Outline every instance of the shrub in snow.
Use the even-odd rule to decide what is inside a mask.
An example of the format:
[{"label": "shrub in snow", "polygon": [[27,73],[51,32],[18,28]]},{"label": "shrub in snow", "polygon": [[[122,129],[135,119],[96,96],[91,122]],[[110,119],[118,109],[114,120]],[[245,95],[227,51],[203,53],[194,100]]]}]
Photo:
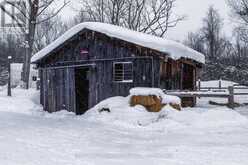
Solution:
[{"label": "shrub in snow", "polygon": [[166,95],[161,89],[155,88],[134,88],[130,90],[130,104],[131,106],[142,105],[150,112],[160,112],[165,105],[170,105],[174,108],[178,110],[181,110],[181,99],[175,96]]}]

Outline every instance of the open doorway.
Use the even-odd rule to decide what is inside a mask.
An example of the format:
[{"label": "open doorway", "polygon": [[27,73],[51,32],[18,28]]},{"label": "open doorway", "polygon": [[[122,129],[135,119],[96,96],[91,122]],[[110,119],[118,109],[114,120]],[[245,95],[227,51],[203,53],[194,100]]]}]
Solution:
[{"label": "open doorway", "polygon": [[89,81],[88,77],[89,69],[85,67],[78,67],[80,68],[75,68],[75,85],[76,103],[76,113],[77,115],[81,115],[85,113],[88,109],[89,91]]},{"label": "open doorway", "polygon": [[183,64],[183,81],[182,86],[183,90],[194,90],[194,67],[188,64]]}]

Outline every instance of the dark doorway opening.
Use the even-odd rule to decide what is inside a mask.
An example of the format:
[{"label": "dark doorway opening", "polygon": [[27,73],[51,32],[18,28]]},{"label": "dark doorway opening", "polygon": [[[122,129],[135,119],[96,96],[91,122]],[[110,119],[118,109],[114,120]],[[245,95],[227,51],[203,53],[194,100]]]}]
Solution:
[{"label": "dark doorway opening", "polygon": [[76,113],[77,115],[81,115],[85,113],[88,109],[89,91],[89,78],[88,80],[89,69],[84,67],[78,67],[80,68],[75,68],[75,84],[76,102]]},{"label": "dark doorway opening", "polygon": [[194,67],[188,64],[183,64],[183,79],[182,86],[183,90],[194,90]]}]

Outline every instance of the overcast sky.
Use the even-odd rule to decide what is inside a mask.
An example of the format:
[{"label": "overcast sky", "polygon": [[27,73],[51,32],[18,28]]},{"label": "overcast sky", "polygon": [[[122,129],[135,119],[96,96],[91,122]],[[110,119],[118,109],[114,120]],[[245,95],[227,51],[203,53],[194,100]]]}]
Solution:
[{"label": "overcast sky", "polygon": [[[219,11],[221,15],[224,19],[225,27],[225,31],[224,31],[227,36],[231,36],[232,32],[232,26],[229,15],[230,15],[230,11],[229,8],[226,3],[226,0],[176,0],[175,9],[174,9],[176,14],[179,15],[185,15],[188,17],[184,21],[180,23],[174,28],[167,33],[167,38],[181,41],[185,39],[188,33],[188,32],[195,31],[201,27],[202,25],[202,21],[203,17],[205,17],[207,10],[208,9],[210,5],[214,5],[215,8]],[[64,18],[68,19],[72,18],[75,13],[75,11],[73,11],[72,6],[77,7],[78,7],[77,1],[80,1],[78,0],[71,0],[71,5],[68,6],[61,14]],[[64,0],[59,0],[62,1]]]},{"label": "overcast sky", "polygon": [[203,17],[205,17],[207,10],[210,5],[214,5],[214,6],[220,13],[224,20],[225,26],[225,31],[226,35],[231,36],[232,30],[232,25],[229,23],[231,22],[229,17],[230,13],[230,9],[228,5],[226,4],[226,0],[177,0],[176,6],[175,8],[175,12],[180,15],[184,15],[184,13],[187,17],[187,19],[179,24],[178,25],[177,27],[172,30],[168,32],[168,36],[166,37],[177,40],[182,40],[186,37],[188,32],[193,31],[195,31],[201,27]]},{"label": "overcast sky", "polygon": [[[231,26],[229,16],[230,12],[229,8],[226,3],[226,0],[177,0],[175,5],[175,13],[178,15],[185,15],[187,16],[186,20],[185,20],[177,25],[178,26],[174,28],[168,32],[167,37],[167,38],[175,40],[180,40],[180,41],[184,40],[187,35],[189,31],[195,31],[201,27],[203,18],[206,14],[207,10],[208,9],[210,5],[214,5],[215,8],[219,11],[221,15],[224,19],[225,27],[225,31],[226,35],[231,36],[232,30],[232,24]],[[66,16],[67,18],[71,16],[70,8],[69,6],[63,14],[65,18]],[[77,0],[72,1],[75,3],[76,1]]]}]

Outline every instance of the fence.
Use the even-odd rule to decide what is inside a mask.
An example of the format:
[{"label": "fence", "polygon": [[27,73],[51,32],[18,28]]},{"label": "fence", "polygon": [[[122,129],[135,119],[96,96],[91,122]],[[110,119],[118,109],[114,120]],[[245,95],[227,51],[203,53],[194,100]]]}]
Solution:
[{"label": "fence", "polygon": [[[226,98],[227,100],[227,104],[222,104],[211,101],[210,103],[212,104],[221,105],[225,105],[233,109],[234,108],[242,105],[239,103],[235,102],[235,96],[247,96],[248,99],[248,87],[235,84],[231,86],[225,87],[224,88],[221,80],[220,80],[218,85],[220,86],[216,87],[201,87],[201,81],[198,81],[198,87],[196,91],[164,91],[168,94],[174,95],[182,98],[191,97],[200,98],[204,97],[213,98]],[[235,92],[235,90],[241,90],[243,91],[247,90],[247,92]],[[248,105],[248,103],[243,103],[244,105]]]}]

